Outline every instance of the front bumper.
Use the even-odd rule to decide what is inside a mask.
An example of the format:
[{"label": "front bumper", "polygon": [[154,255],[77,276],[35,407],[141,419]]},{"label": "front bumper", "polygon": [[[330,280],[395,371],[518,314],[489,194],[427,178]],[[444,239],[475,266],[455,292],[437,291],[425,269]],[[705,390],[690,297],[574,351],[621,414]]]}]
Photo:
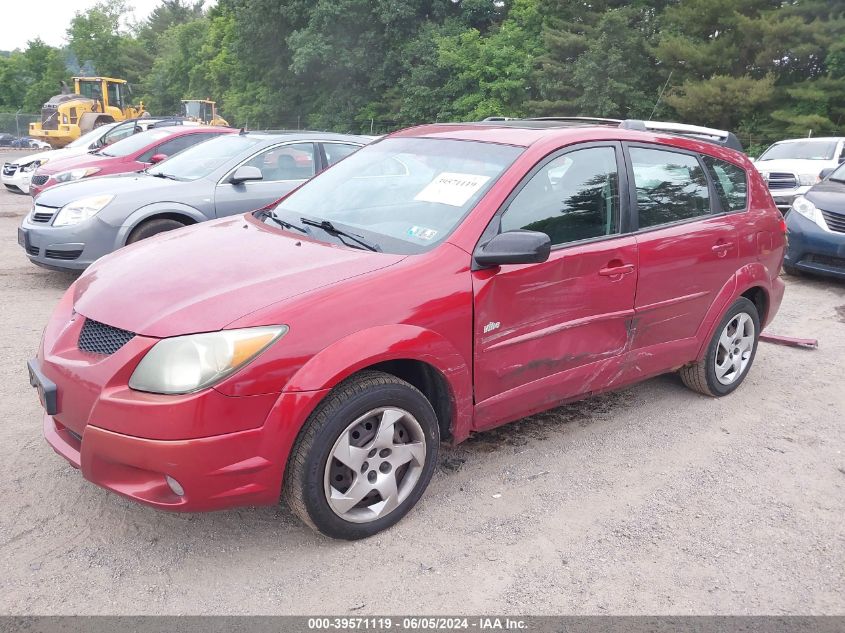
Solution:
[{"label": "front bumper", "polygon": [[[142,503],[166,510],[201,511],[237,506],[275,504],[280,497],[284,467],[300,428],[327,390],[317,391],[228,396],[212,388],[185,395],[162,395],[133,391],[127,385],[133,370],[158,339],[136,335],[111,355],[87,353],[77,346],[85,318],[72,310],[73,285],[60,303],[47,326],[38,356],[30,364],[31,379],[49,413],[45,413],[42,421],[44,436],[52,448],[81,472],[84,478],[102,487]],[[178,494],[167,482],[167,475],[176,480],[184,491]]]},{"label": "front bumper", "polygon": [[52,218],[43,222],[33,222],[34,213],[41,213],[45,216],[58,213],[58,209],[36,206],[33,213],[28,214],[20,226],[18,233],[18,243],[25,251],[31,262],[43,267],[56,270],[83,270],[99,258],[116,249],[120,227],[112,226],[95,217],[75,225],[60,227],[52,227]]},{"label": "front bumper", "polygon": [[806,272],[845,279],[845,233],[826,231],[810,220],[795,211],[788,213],[786,219],[788,234],[788,246],[784,261],[785,265]]},{"label": "front bumper", "polygon": [[7,187],[15,189],[23,193],[30,193],[30,183],[34,170],[25,172],[20,169],[21,166],[14,163],[5,163],[0,170],[0,182]]},{"label": "front bumper", "polygon": [[770,189],[770,192],[775,203],[778,209],[784,214],[788,211],[796,197],[803,195],[812,187],[808,186],[799,186],[799,187],[787,190],[781,189]]},{"label": "front bumper", "polygon": [[[123,496],[160,509],[180,511],[199,511],[220,509],[237,505],[264,505],[276,503],[279,499],[281,483],[281,464],[260,457],[263,432],[261,428],[209,437],[179,441],[151,440],[113,432],[93,425],[86,425],[82,434],[75,433],[48,415],[44,415],[43,427],[45,439],[56,452],[81,471],[85,479]],[[184,491],[182,495],[176,494],[167,482],[166,475],[175,479]]]}]

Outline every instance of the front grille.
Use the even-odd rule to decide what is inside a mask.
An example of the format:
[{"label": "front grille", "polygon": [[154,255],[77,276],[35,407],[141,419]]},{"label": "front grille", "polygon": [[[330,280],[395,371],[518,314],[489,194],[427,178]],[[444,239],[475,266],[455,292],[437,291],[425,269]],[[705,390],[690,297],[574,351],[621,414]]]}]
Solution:
[{"label": "front grille", "polygon": [[798,181],[794,174],[788,173],[770,172],[768,178],[767,183],[770,190],[775,189],[795,189],[798,185]]},{"label": "front grille", "polygon": [[79,335],[78,346],[80,350],[96,354],[107,355],[115,353],[134,337],[134,333],[107,325],[87,318]]},{"label": "front grille", "polygon": [[25,248],[28,255],[33,256],[38,256],[39,254],[39,247],[37,246],[30,245]]},{"label": "front grille", "polygon": [[51,107],[46,107],[42,108],[42,129],[47,130],[57,130],[59,121],[58,120],[59,116],[57,108],[55,106]]},{"label": "front grille", "polygon": [[48,223],[52,218],[54,214],[52,212],[46,213],[48,212],[34,212],[31,217],[33,222],[44,223]]},{"label": "front grille", "polygon": [[833,231],[841,233],[845,233],[845,214],[843,214],[822,210],[821,212],[828,227]]},{"label": "front grille", "polygon": [[36,186],[40,186],[45,184],[49,179],[49,175],[34,175],[31,180],[32,184]]},{"label": "front grille", "polygon": [[3,167],[3,174],[7,176],[12,176],[16,173],[18,165],[14,163],[5,163]]},{"label": "front grille", "polygon": [[834,268],[845,270],[845,258],[836,257],[816,254],[813,254],[806,257],[803,261],[810,263],[815,263]]},{"label": "front grille", "polygon": [[61,250],[47,249],[44,254],[48,258],[68,261],[78,259],[83,251],[81,250]]}]

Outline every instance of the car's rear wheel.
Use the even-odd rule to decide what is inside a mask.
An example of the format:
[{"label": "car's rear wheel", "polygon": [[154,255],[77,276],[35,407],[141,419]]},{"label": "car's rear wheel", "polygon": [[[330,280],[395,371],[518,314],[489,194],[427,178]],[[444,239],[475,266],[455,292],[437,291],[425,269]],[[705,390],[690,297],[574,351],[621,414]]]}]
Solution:
[{"label": "car's rear wheel", "polygon": [[126,243],[131,244],[158,234],[164,232],[184,227],[186,224],[177,220],[168,218],[157,218],[143,222],[133,229],[128,238]]},{"label": "car's rear wheel", "polygon": [[330,537],[351,540],[368,537],[395,524],[411,509],[422,495],[432,476],[439,446],[439,428],[436,415],[426,397],[409,383],[386,373],[367,371],[356,375],[339,385],[314,412],[306,423],[293,448],[285,475],[284,497],[296,514],[306,523]]},{"label": "car's rear wheel", "polygon": [[710,396],[719,397],[726,395],[738,388],[745,378],[753,362],[756,353],[760,330],[759,315],[755,304],[742,296],[731,305],[713,335],[704,358],[697,362],[682,368],[679,372],[684,384],[691,389]]}]

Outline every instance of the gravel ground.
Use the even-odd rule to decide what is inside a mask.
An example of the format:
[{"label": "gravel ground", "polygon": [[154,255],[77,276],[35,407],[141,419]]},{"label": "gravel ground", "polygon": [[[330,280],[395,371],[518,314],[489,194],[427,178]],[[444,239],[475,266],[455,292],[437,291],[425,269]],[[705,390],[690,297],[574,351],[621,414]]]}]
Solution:
[{"label": "gravel ground", "polygon": [[89,484],[42,441],[38,398],[29,387],[23,362],[33,354],[50,311],[73,277],[31,266],[16,243],[16,228],[31,201],[0,191],[0,291],[2,299],[0,406],[0,614],[403,614],[414,613],[617,614],[845,614],[845,461],[843,431],[845,404],[845,284],[790,277],[784,304],[770,332],[819,338],[820,349],[811,351],[761,344],[754,367],[741,390],[716,401],[690,392],[674,376],[659,377],[626,390],[563,407],[477,436],[457,448],[444,450],[432,484],[418,507],[395,528],[362,543],[327,541],[299,524],[283,506],[191,515],[166,514],[137,505]]}]

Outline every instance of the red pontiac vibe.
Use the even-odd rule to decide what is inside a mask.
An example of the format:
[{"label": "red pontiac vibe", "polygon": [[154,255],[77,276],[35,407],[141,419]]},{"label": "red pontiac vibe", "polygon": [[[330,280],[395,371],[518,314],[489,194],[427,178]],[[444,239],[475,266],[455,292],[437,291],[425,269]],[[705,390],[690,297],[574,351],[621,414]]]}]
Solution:
[{"label": "red pontiac vibe", "polygon": [[74,181],[93,176],[101,176],[140,171],[202,141],[227,133],[238,132],[232,128],[204,126],[172,126],[152,129],[132,135],[92,153],[75,156],[49,163],[37,170],[31,181],[30,192],[34,198],[46,189],[55,185]]},{"label": "red pontiac vibe", "polygon": [[287,501],[302,520],[331,537],[354,539],[369,536],[396,523],[421,497],[433,473],[440,441],[460,442],[471,434],[577,399],[669,372],[678,372],[685,385],[710,396],[725,396],[739,387],[754,360],[759,334],[779,309],[784,287],[778,276],[784,252],[785,226],[762,179],[745,155],[714,143],[678,135],[575,122],[512,121],[500,123],[430,125],[400,131],[353,154],[268,209],[169,232],[122,249],[97,261],[68,289],[47,326],[29,373],[46,409],[43,425],[47,442],[93,483],[148,505],[167,510],[196,511]]}]

